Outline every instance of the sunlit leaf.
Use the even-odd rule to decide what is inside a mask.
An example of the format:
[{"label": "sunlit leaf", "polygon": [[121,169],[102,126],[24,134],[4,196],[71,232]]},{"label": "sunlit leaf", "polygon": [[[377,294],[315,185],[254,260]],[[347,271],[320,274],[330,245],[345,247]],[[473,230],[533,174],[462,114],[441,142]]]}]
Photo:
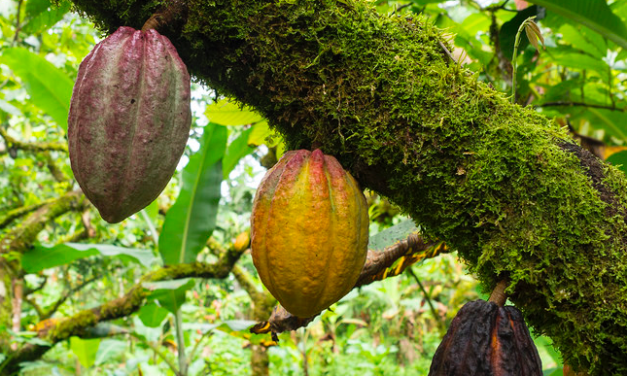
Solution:
[{"label": "sunlit leaf", "polygon": [[161,307],[154,303],[150,303],[145,305],[139,310],[138,315],[140,319],[145,326],[155,328],[160,326],[163,321],[167,316],[169,312],[165,308]]},{"label": "sunlit leaf", "polygon": [[22,80],[34,104],[54,119],[57,124],[67,131],[67,121],[73,84],[72,80],[62,71],[58,69],[51,63],[42,57],[20,47],[6,48],[2,53],[2,63],[7,65],[13,72],[17,76]]},{"label": "sunlit leaf", "polygon": [[101,339],[82,339],[78,337],[70,337],[70,347],[72,351],[77,357],[81,365],[86,368],[91,367],[95,363],[96,357],[100,343]]},{"label": "sunlit leaf", "polygon": [[27,21],[27,22],[23,27],[23,31],[28,33],[33,34],[47,30],[58,22],[63,19],[64,15],[69,12],[71,3],[63,1],[58,5],[51,5],[49,10],[45,10],[39,13],[35,16]]},{"label": "sunlit leaf", "polygon": [[251,153],[255,150],[255,146],[249,146],[248,141],[251,134],[254,128],[250,128],[241,133],[240,135],[229,144],[226,150],[225,155],[222,162],[223,175],[224,179],[228,179],[229,174],[237,164],[241,158]]},{"label": "sunlit leaf", "polygon": [[192,155],[182,174],[183,186],[175,204],[168,210],[159,240],[159,251],[165,263],[169,265],[195,261],[197,255],[202,249],[215,227],[219,201],[221,196],[220,185],[223,177],[221,160],[224,156],[227,138],[227,131],[225,127],[211,123],[205,127],[200,149]]},{"label": "sunlit leaf", "polygon": [[251,108],[247,106],[242,107],[236,103],[225,99],[211,104],[207,106],[205,113],[210,122],[222,125],[230,126],[245,125],[258,122],[263,120],[263,117]]},{"label": "sunlit leaf", "polygon": [[162,307],[174,314],[177,312],[185,301],[185,295],[188,290],[194,287],[195,283],[194,279],[181,279],[181,280],[145,283],[142,286],[152,291],[148,297],[149,301],[157,300]]}]

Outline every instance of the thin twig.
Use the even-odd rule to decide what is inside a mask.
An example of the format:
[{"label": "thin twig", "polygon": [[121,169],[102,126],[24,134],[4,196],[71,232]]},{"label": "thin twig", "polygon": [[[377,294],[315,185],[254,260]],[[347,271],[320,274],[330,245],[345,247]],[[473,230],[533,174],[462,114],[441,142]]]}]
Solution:
[{"label": "thin twig", "polygon": [[445,332],[445,327],[433,304],[430,296],[423,285],[420,280],[411,267],[406,270],[414,279],[422,292],[430,308],[430,310],[436,321],[441,330]]},{"label": "thin twig", "polygon": [[623,112],[627,112],[627,106],[622,108],[617,107],[614,105],[604,105],[581,102],[557,101],[552,102],[548,102],[535,105],[533,106],[537,108],[542,107],[554,107],[558,106],[575,107],[584,107],[604,109],[615,111]]},{"label": "thin twig", "polygon": [[178,369],[177,369],[176,365],[172,360],[167,357],[165,353],[161,351],[161,349],[154,344],[135,333],[131,331],[129,334],[145,345],[152,349],[155,354],[163,360],[164,360],[169,367],[173,372],[176,376],[182,376]]}]

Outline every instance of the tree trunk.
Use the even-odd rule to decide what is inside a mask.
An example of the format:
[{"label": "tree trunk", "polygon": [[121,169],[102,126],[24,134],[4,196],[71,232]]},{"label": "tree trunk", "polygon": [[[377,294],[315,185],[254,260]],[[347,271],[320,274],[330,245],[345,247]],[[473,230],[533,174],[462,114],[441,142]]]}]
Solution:
[{"label": "tree trunk", "polygon": [[269,364],[268,347],[261,345],[253,344],[251,347],[251,376],[269,376]]},{"label": "tree trunk", "polygon": [[[448,58],[444,48],[450,39],[424,20],[378,15],[367,3],[354,0],[216,1],[172,1],[172,8],[164,14],[173,19],[160,30],[172,40],[191,73],[214,88],[256,107],[285,138],[292,149],[318,147],[338,158],[364,186],[384,194],[414,217],[427,235],[447,241],[463,257],[488,290],[506,276],[510,282],[509,295],[538,333],[549,334],[570,365],[594,374],[627,374],[627,283],[626,222],[627,185],[623,174],[580,149],[563,130],[533,110],[510,104],[504,94],[496,93]],[[155,9],[153,3],[139,1],[73,0],[77,7],[92,16],[100,27],[110,32],[123,24],[139,28]]]}]

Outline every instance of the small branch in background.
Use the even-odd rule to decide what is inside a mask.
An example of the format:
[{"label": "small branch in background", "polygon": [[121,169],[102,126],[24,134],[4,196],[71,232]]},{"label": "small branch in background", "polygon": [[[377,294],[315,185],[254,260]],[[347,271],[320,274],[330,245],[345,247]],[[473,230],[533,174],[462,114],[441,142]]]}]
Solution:
[{"label": "small branch in background", "polygon": [[[382,251],[368,251],[367,259],[360,276],[354,288],[369,284],[387,278],[397,276],[410,266],[425,259],[435,257],[450,250],[444,242],[425,243],[423,238],[417,234],[411,234],[408,238],[386,248]],[[295,330],[306,325],[316,317],[300,318],[293,316],[281,306],[277,305],[274,309],[268,321],[260,322],[249,330],[254,334],[272,333],[273,340],[277,340],[276,334],[281,332]]]},{"label": "small branch in background", "polygon": [[205,338],[207,338],[213,334],[214,333],[210,330],[209,330],[202,334],[202,335],[197,341],[194,346],[190,352],[188,356],[187,363],[187,368],[189,368],[195,356],[195,355],[200,347],[201,344]]},{"label": "small branch in background", "polygon": [[23,253],[30,249],[39,234],[47,224],[55,218],[64,214],[70,211],[83,210],[88,204],[81,191],[71,191],[62,196],[51,201],[37,209],[18,225],[13,228],[2,237],[0,237],[0,254],[5,254],[9,252]]},{"label": "small branch in background", "polygon": [[420,280],[411,267],[406,270],[414,279],[419,287],[429,306],[432,314],[437,323],[440,330],[444,333],[446,330],[444,323],[441,318],[438,314],[433,304],[430,296],[423,285]]},{"label": "small branch in background", "polygon": [[175,363],[170,359],[167,356],[158,346],[148,341],[144,338],[135,333],[131,332],[129,334],[135,338],[141,343],[147,346],[152,349],[154,353],[164,361],[176,376],[182,376],[178,370]]},{"label": "small branch in background", "polygon": [[40,320],[45,320],[49,318],[59,309],[61,305],[65,303],[70,297],[78,292],[91,283],[101,278],[100,274],[93,277],[84,281],[75,287],[68,288],[61,298],[54,303],[48,310],[42,312],[40,316]]},{"label": "small branch in background", "polygon": [[85,229],[88,238],[94,238],[96,235],[96,231],[91,222],[90,214],[90,210],[85,210],[81,215],[81,220]]},{"label": "small branch in background", "polygon": [[11,46],[14,46],[17,42],[20,30],[21,30],[21,24],[20,19],[21,9],[23,2],[23,0],[19,0],[18,3],[16,16],[15,27],[15,32],[14,37],[12,41]]},{"label": "small branch in background", "polygon": [[0,125],[0,136],[4,139],[7,144],[8,149],[14,148],[19,149],[26,151],[36,152],[47,151],[59,151],[66,152],[68,151],[67,144],[63,143],[53,142],[31,143],[20,141],[8,135],[7,131],[2,127]]},{"label": "small branch in background", "polygon": [[41,278],[42,276],[42,280],[39,284],[39,285],[34,288],[31,289],[31,288],[26,287],[24,291],[24,296],[26,296],[30,295],[35,292],[42,290],[45,286],[48,280],[48,276],[44,275],[40,275]]},{"label": "small branch in background", "polygon": [[627,106],[622,108],[617,107],[614,105],[607,105],[593,104],[581,102],[557,101],[549,102],[533,105],[537,108],[542,107],[555,107],[559,106],[572,107],[587,107],[592,108],[605,109],[614,111],[627,112]]},{"label": "small branch in background", "polygon": [[55,201],[57,199],[48,199],[32,205],[24,206],[8,211],[4,216],[0,218],[0,229],[5,227],[11,222],[15,219],[34,211],[45,205],[49,204]]},{"label": "small branch in background", "polygon": [[397,14],[395,13],[400,13],[400,11],[413,5],[415,3],[409,2],[411,3],[404,4],[399,6],[390,14],[391,16]]},{"label": "small branch in background", "polygon": [[[152,282],[188,278],[222,279],[227,277],[236,261],[241,257],[242,252],[233,249],[229,249],[221,254],[217,262],[210,264],[197,262],[193,263],[173,265],[161,268],[143,276],[137,284],[121,297],[91,309],[83,310],[72,316],[61,319],[48,319],[49,325],[45,325],[43,329],[38,332],[38,337],[53,345],[72,336],[84,336],[88,334],[88,329],[93,327],[102,322],[125,317],[135,312],[144,304],[151,292],[144,287],[144,282]],[[49,350],[52,346],[30,343],[24,345],[12,354],[0,364],[0,370],[10,374],[17,371],[21,362],[36,360]]]},{"label": "small branch in background", "polygon": [[52,175],[55,180],[60,183],[68,181],[68,178],[64,172],[59,168],[54,159],[53,159],[48,151],[44,151],[44,155],[46,159],[46,165],[49,171]]}]

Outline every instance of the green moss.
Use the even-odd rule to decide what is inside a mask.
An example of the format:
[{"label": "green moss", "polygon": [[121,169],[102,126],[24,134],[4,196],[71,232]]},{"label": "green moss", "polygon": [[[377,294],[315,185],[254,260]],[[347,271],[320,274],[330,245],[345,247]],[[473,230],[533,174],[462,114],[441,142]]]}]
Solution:
[{"label": "green moss", "polygon": [[90,310],[86,310],[80,312],[72,317],[61,322],[54,326],[44,339],[54,343],[68,338],[80,332],[77,328],[84,329],[96,325],[98,321],[96,314]]},{"label": "green moss", "polygon": [[[449,59],[440,45],[446,38],[428,22],[374,14],[368,4],[351,0],[279,1],[190,0],[188,21],[181,30],[167,31],[192,73],[209,85],[258,108],[285,137],[292,148],[321,147],[325,152],[336,155],[363,185],[381,192],[409,213],[433,237],[444,239],[461,254],[487,288],[506,275],[511,282],[510,295],[537,332],[550,335],[571,365],[590,369],[591,374],[627,374],[627,286],[624,205],[611,213],[578,158],[563,147],[570,141],[566,132],[533,111],[513,105]],[[153,3],[78,0],[74,3],[96,17],[110,31],[123,21],[137,26],[144,21]],[[622,206],[627,202],[627,186],[624,179],[614,168],[606,167],[604,184]]]}]

